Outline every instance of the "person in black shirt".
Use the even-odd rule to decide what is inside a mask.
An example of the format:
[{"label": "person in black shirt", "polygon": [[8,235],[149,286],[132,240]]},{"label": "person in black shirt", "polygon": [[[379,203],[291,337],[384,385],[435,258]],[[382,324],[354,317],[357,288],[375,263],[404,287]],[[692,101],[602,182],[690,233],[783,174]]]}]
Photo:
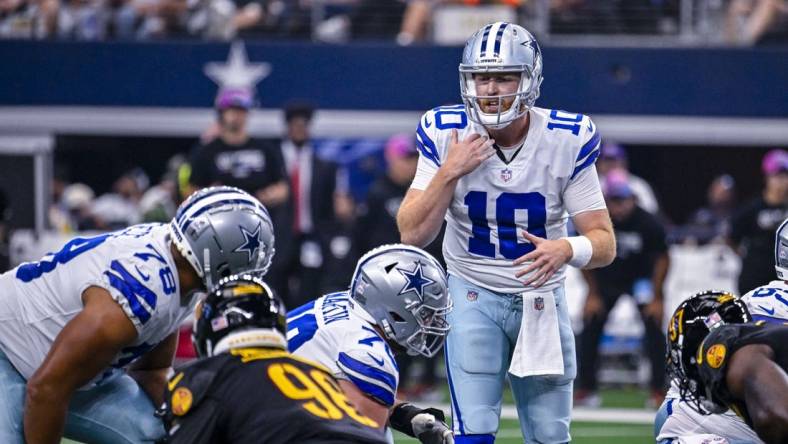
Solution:
[{"label": "person in black shirt", "polygon": [[716,291],[706,291],[692,296],[680,304],[672,316],[668,330],[668,371],[678,387],[683,400],[700,414],[719,414],[731,409],[738,415],[768,444],[788,443],[788,325],[767,323],[763,321],[752,323],[746,304],[732,294]]},{"label": "person in black shirt", "polygon": [[289,191],[284,175],[284,168],[282,159],[275,147],[250,137],[247,131],[248,114],[253,104],[253,96],[250,91],[241,89],[224,89],[219,92],[215,103],[218,115],[218,136],[206,144],[196,148],[191,159],[191,175],[189,181],[193,187],[200,188],[216,185],[224,185],[237,187],[253,195],[270,210],[286,201]]},{"label": "person in black shirt", "polygon": [[168,431],[168,442],[174,444],[263,443],[270,444],[299,443],[312,444],[357,443],[381,444],[386,442],[381,426],[356,410],[329,371],[316,363],[292,355],[287,351],[285,307],[260,278],[244,275],[225,278],[197,309],[194,333],[195,345],[200,359],[176,370],[165,391],[165,404],[161,412]]},{"label": "person in black shirt", "polygon": [[730,241],[742,257],[742,267],[738,282],[739,292],[743,294],[772,279],[772,270],[774,233],[777,228],[788,215],[788,153],[782,150],[772,150],[763,158],[762,169],[765,179],[765,187],[762,195],[750,202],[734,215],[731,222]]},{"label": "person in black shirt", "polygon": [[664,397],[664,358],[661,351],[665,340],[661,327],[663,316],[663,285],[669,266],[669,259],[665,231],[658,218],[638,207],[625,171],[615,170],[608,173],[603,184],[603,191],[615,230],[617,250],[616,258],[609,267],[582,271],[588,287],[588,292],[583,313],[584,327],[579,337],[578,357],[579,367],[579,379],[576,403],[592,406],[598,404],[597,390],[598,347],[608,315],[622,294],[629,294],[636,300],[645,327],[644,348],[651,362],[651,382],[652,396],[650,402],[658,406]]}]

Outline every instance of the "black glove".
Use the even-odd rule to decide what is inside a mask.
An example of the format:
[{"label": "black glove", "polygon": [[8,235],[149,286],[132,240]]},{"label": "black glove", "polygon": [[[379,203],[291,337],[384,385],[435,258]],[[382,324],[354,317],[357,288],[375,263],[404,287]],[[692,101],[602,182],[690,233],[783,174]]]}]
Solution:
[{"label": "black glove", "polygon": [[392,412],[389,422],[392,428],[413,437],[417,437],[422,444],[453,444],[454,440],[451,430],[445,422],[445,415],[441,410],[433,408],[422,409],[407,403],[403,403],[396,406]]}]

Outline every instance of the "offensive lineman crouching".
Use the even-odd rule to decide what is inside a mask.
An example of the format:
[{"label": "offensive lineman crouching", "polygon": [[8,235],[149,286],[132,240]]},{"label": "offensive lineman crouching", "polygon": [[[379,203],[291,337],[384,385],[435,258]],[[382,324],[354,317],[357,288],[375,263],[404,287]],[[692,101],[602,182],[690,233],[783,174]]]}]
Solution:
[{"label": "offensive lineman crouching", "polygon": [[375,421],[358,413],[326,369],[310,361],[296,357],[287,352],[285,307],[262,280],[246,275],[223,279],[217,288],[197,310],[194,331],[194,344],[201,359],[178,370],[168,383],[163,414],[171,443],[303,443],[307,444],[354,443],[385,443],[384,437]]}]

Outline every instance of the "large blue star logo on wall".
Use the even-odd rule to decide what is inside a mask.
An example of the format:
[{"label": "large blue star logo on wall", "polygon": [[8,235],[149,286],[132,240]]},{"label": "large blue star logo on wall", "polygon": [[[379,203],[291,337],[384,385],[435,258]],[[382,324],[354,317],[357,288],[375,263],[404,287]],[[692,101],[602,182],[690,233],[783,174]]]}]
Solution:
[{"label": "large blue star logo on wall", "polygon": [[424,288],[436,282],[423,275],[422,266],[422,262],[416,262],[416,268],[412,271],[401,268],[396,268],[406,279],[406,283],[400,291],[399,296],[410,291],[414,291],[420,298],[423,298]]},{"label": "large blue star logo on wall", "polygon": [[259,222],[254,232],[249,232],[242,226],[239,227],[244,238],[244,242],[239,246],[232,251],[235,252],[245,252],[248,254],[248,258],[250,262],[255,252],[260,246],[262,242],[260,237],[261,231],[261,226]]}]

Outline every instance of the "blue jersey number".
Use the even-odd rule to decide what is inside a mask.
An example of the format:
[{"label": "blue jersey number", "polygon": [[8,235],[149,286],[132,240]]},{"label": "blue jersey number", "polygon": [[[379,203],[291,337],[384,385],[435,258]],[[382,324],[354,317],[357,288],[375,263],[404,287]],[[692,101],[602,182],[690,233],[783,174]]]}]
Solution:
[{"label": "blue jersey number", "polygon": [[[544,196],[536,192],[528,193],[502,193],[496,200],[496,222],[498,233],[500,254],[507,259],[515,259],[534,250],[534,246],[530,243],[518,243],[518,229],[515,219],[515,210],[523,210],[528,212],[528,225],[527,230],[532,234],[539,237],[546,237],[546,201]],[[495,245],[491,243],[490,236],[491,232],[487,218],[487,192],[471,191],[465,197],[464,202],[468,207],[468,212],[472,225],[472,236],[469,240],[468,248],[471,253],[491,258],[495,258]]]},{"label": "blue jersey number", "polygon": [[312,301],[288,313],[287,328],[288,348],[290,352],[294,352],[313,337],[317,331],[318,326],[314,312],[315,308],[315,301]]},{"label": "blue jersey number", "polygon": [[547,129],[552,130],[559,129],[571,131],[573,135],[578,135],[580,130],[580,123],[583,118],[583,114],[575,114],[557,110],[553,110],[550,114],[551,121],[547,123]]},{"label": "blue jersey number", "polygon": [[788,306],[788,301],[783,297],[783,293],[776,288],[770,287],[765,287],[759,289],[752,294],[752,298],[760,298],[772,296],[778,301],[787,306]]},{"label": "blue jersey number", "polygon": [[[441,130],[448,129],[464,129],[467,125],[467,116],[464,110],[464,106],[448,107],[441,108],[434,114],[435,120],[436,128]],[[459,116],[459,121],[458,123],[455,118],[448,122],[444,122],[444,116],[448,115],[455,116]]]},{"label": "blue jersey number", "polygon": [[59,251],[46,257],[38,262],[33,262],[24,264],[18,267],[16,275],[17,279],[27,283],[55,269],[58,264],[65,264],[81,254],[94,248],[102,244],[111,234],[104,234],[95,237],[87,238],[75,238],[65,244],[63,248]]}]

